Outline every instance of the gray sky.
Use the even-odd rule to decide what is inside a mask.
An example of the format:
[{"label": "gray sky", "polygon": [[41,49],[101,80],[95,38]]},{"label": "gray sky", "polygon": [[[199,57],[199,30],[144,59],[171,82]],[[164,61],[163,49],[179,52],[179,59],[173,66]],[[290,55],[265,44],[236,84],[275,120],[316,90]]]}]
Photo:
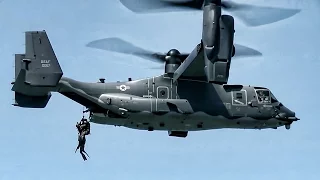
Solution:
[{"label": "gray sky", "polygon": [[281,180],[285,179],[298,180],[304,179],[318,180],[320,176],[320,161],[319,120],[316,116],[318,111],[319,68],[320,26],[320,3],[315,0],[246,0],[236,1],[265,5],[302,9],[301,13],[288,19],[273,24],[251,28],[246,26],[236,19],[236,42],[257,49],[263,53],[263,57],[251,59],[240,59],[232,62],[230,83],[263,86],[270,88],[275,96],[287,106],[296,112],[301,121],[294,124],[289,132],[283,128],[276,130],[239,130],[225,129],[190,133],[186,139],[168,137],[167,132],[149,132],[133,130],[125,128],[92,124],[92,134],[87,139],[87,151],[91,158],[84,163],[79,154],[73,154],[77,143],[77,132],[74,124],[82,117],[83,107],[55,92],[46,109],[24,109],[11,106],[13,95],[10,84],[14,76],[14,53],[24,53],[24,31],[33,30],[46,30],[66,77],[86,81],[96,81],[103,76],[108,81],[124,80],[130,77],[134,79],[160,74],[164,70],[153,70],[147,68],[159,66],[158,64],[133,57],[85,47],[88,42],[109,37],[120,37],[141,47],[160,52],[166,52],[171,48],[177,48],[182,52],[190,52],[201,39],[202,12],[197,12],[139,15],[129,11],[116,0],[98,0],[94,1],[80,0],[57,1],[23,0],[0,0],[0,53],[2,58],[0,82],[3,84],[1,94],[1,111],[4,116],[1,121],[0,142],[0,179],[42,180],[61,179],[140,179],[170,180],[183,179],[212,179]]}]

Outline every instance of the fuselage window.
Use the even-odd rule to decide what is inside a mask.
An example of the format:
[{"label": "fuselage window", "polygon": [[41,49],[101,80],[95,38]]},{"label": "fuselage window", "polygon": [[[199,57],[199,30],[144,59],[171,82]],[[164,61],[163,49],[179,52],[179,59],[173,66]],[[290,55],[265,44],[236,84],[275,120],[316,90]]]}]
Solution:
[{"label": "fuselage window", "polygon": [[165,91],[163,90],[160,91],[161,96],[164,96],[165,95]]},{"label": "fuselage window", "polygon": [[246,101],[246,96],[245,91],[234,91],[232,96],[233,97],[232,104],[235,105],[240,105],[244,106],[248,103]]},{"label": "fuselage window", "polygon": [[259,103],[267,104],[270,104],[271,102],[270,91],[268,90],[258,90],[256,91],[258,100]]}]

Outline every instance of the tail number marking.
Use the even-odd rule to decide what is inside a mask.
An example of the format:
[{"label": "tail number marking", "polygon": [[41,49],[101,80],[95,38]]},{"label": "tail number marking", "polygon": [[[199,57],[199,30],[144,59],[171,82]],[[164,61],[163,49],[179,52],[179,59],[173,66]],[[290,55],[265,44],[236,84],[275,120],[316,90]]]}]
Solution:
[{"label": "tail number marking", "polygon": [[50,60],[41,60],[41,66],[44,68],[46,68],[50,67]]}]

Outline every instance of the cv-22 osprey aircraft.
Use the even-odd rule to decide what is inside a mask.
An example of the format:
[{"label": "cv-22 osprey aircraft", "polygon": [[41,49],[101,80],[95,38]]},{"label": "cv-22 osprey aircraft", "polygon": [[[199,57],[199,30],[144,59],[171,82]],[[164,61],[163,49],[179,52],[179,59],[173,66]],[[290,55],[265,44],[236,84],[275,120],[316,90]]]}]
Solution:
[{"label": "cv-22 osprey aircraft", "polygon": [[203,32],[201,41],[189,55],[180,54],[177,50],[172,50],[164,57],[166,61],[164,74],[158,76],[137,80],[129,80],[125,82],[107,82],[102,81],[91,83],[78,81],[63,76],[61,68],[45,31],[32,31],[26,32],[26,54],[15,54],[15,80],[12,89],[15,93],[15,106],[27,108],[45,108],[51,96],[51,92],[58,92],[86,107],[90,114],[89,118],[90,122],[94,123],[118,126],[142,130],[155,131],[168,131],[169,136],[186,137],[189,131],[196,131],[225,128],[248,129],[262,129],[271,128],[275,129],[284,125],[288,130],[293,122],[299,120],[292,111],[279,102],[268,88],[251,86],[227,84],[231,60],[236,51],[233,44],[234,34],[234,20],[232,16],[226,15],[221,15],[220,3],[216,0],[206,2],[204,6],[203,21]]}]

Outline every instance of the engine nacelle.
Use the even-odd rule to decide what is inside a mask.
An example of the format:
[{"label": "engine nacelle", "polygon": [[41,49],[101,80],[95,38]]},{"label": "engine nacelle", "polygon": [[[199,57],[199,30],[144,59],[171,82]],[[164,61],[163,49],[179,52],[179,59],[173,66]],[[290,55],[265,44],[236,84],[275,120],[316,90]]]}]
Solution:
[{"label": "engine nacelle", "polygon": [[205,68],[208,81],[220,84],[225,84],[228,82],[230,65],[231,65],[231,57],[233,57],[235,53],[235,48],[233,44],[234,36],[234,20],[232,16],[226,15],[222,15],[219,20],[219,26],[220,24],[219,32],[220,38],[215,41],[219,41],[218,48],[215,48],[219,50],[216,56],[209,55],[213,53],[209,51],[213,51],[215,50],[207,49],[206,55],[207,53],[207,58],[205,58],[205,60],[206,68]]},{"label": "engine nacelle", "polygon": [[234,36],[234,20],[232,16],[226,15],[222,15],[220,19],[220,47],[217,59],[215,60],[218,61],[214,64],[216,64],[215,68],[216,80],[214,80],[218,83],[225,84],[228,82],[230,66],[231,64],[231,59],[235,53],[235,49],[233,44]]},{"label": "engine nacelle", "polygon": [[165,73],[169,75],[170,76],[172,76],[177,69],[178,69],[181,64],[180,56],[179,58],[180,53],[179,51],[175,49],[171,49],[167,54],[166,58],[165,69]]}]

